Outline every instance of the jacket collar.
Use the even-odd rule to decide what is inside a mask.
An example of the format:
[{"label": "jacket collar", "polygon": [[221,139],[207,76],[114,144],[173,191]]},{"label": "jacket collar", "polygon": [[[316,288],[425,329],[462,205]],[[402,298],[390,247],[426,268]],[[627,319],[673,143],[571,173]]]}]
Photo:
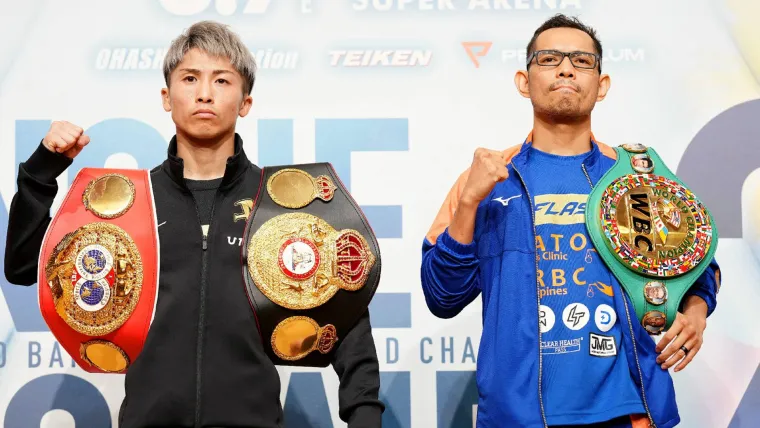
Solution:
[{"label": "jacket collar", "polygon": [[[599,145],[592,132],[591,137],[591,150],[584,160],[584,164],[588,170],[596,170],[596,167],[602,155]],[[515,163],[518,168],[523,167],[529,160],[529,149],[532,144],[533,135],[533,131],[531,131],[526,138],[520,148],[518,153],[513,157],[512,162]]]},{"label": "jacket collar", "polygon": [[[234,154],[227,159],[225,171],[220,188],[225,188],[232,184],[243,174],[250,163],[243,149],[243,141],[239,134],[235,133],[234,144]],[[167,152],[167,159],[164,163],[166,169],[173,181],[182,187],[186,188],[184,177],[184,166],[183,159],[177,156],[177,139],[176,135],[171,138]]]}]

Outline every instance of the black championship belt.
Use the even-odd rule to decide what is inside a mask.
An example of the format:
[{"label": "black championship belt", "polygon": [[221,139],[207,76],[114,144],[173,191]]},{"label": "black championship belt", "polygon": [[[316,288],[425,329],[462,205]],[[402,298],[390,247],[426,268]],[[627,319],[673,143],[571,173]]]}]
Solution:
[{"label": "black championship belt", "polygon": [[331,364],[333,348],[350,330],[365,311],[374,295],[380,279],[381,264],[379,247],[373,231],[358,205],[346,189],[329,163],[310,164],[267,167],[263,169],[260,187],[245,229],[242,256],[246,292],[257,319],[259,330],[268,355],[275,365],[325,367]]}]

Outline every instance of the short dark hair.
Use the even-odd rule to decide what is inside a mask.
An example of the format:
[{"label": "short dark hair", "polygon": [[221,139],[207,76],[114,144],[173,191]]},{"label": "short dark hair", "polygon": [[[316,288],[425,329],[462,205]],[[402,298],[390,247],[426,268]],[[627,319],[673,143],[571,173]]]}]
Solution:
[{"label": "short dark hair", "polygon": [[535,31],[533,36],[529,42],[527,48],[527,58],[530,58],[535,49],[535,44],[538,37],[544,31],[555,28],[573,28],[584,32],[590,36],[594,44],[596,51],[600,58],[599,65],[599,71],[601,74],[601,58],[603,53],[602,49],[602,45],[596,34],[596,30],[591,27],[584,24],[576,17],[569,17],[561,13],[555,15],[547,20]]}]

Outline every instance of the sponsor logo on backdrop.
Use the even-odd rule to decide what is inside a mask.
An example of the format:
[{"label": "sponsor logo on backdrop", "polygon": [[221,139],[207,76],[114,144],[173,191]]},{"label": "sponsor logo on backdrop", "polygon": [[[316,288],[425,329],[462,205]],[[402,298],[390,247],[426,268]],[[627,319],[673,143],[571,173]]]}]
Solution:
[{"label": "sponsor logo on backdrop", "polygon": [[[166,53],[169,48],[161,48],[151,47],[147,48],[133,47],[103,47],[97,51],[94,64],[96,70],[107,71],[161,70]],[[293,70],[298,68],[300,60],[300,52],[293,50],[266,48],[252,49],[251,52],[255,59],[259,70]]]},{"label": "sponsor logo on backdrop", "polygon": [[363,12],[403,12],[407,11],[430,12],[463,11],[507,11],[538,10],[549,11],[576,10],[581,9],[582,0],[351,0],[351,6],[354,11]]},{"label": "sponsor logo on backdrop", "polygon": [[356,68],[403,68],[426,67],[431,64],[433,56],[432,50],[414,49],[337,49],[328,51],[329,65],[333,67]]},{"label": "sponsor logo on backdrop", "polygon": [[281,6],[293,8],[298,12],[305,14],[313,13],[314,0],[290,0],[284,1],[280,0],[276,1],[268,0],[159,0],[159,4],[164,11],[177,16],[195,17],[202,14],[228,16],[239,16],[252,17],[265,15],[276,7]]},{"label": "sponsor logo on backdrop", "polygon": [[477,69],[480,67],[480,63],[479,58],[484,57],[488,54],[493,43],[489,41],[484,42],[462,42],[462,46],[463,46],[468,56]]},{"label": "sponsor logo on backdrop", "polygon": [[212,3],[217,14],[228,16],[236,13],[251,14],[264,14],[268,10],[271,0],[246,0],[242,1],[232,0],[159,0],[159,2],[164,9],[171,14],[183,16],[190,16],[202,13],[208,11]]},{"label": "sponsor logo on backdrop", "polygon": [[[484,64],[497,65],[493,63],[503,64],[524,68],[528,51],[525,47],[517,48],[500,48],[497,46],[492,49],[494,42],[490,41],[463,41],[461,44],[467,57],[475,68],[479,68],[484,67]],[[608,64],[621,63],[640,63],[646,61],[647,53],[645,49],[640,47],[612,47],[604,49],[602,62],[603,67]]]}]

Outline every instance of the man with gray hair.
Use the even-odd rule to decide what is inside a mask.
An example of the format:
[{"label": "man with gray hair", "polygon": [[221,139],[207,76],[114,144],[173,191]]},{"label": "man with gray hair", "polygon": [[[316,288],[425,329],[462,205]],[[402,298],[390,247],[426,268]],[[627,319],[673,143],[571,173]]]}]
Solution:
[{"label": "man with gray hair", "polygon": [[[170,140],[167,159],[150,172],[160,243],[159,296],[153,320],[141,353],[129,366],[125,379],[125,397],[119,413],[119,427],[283,427],[280,377],[262,342],[257,323],[241,280],[240,239],[261,183],[262,170],[246,158],[241,137],[235,131],[237,117],[245,117],[251,109],[256,67],[250,52],[237,36],[222,24],[206,21],[197,23],[172,42],[164,63],[165,88],[161,90],[162,103],[176,125],[176,135]],[[67,122],[54,122],[35,153],[19,166],[18,189],[11,204],[5,268],[9,282],[28,286],[37,282],[38,258],[43,237],[51,220],[49,212],[57,192],[56,179],[90,141],[81,127]],[[339,378],[339,416],[351,427],[379,427],[384,406],[379,399],[379,367],[368,314],[367,310],[334,347],[331,362]]]}]

